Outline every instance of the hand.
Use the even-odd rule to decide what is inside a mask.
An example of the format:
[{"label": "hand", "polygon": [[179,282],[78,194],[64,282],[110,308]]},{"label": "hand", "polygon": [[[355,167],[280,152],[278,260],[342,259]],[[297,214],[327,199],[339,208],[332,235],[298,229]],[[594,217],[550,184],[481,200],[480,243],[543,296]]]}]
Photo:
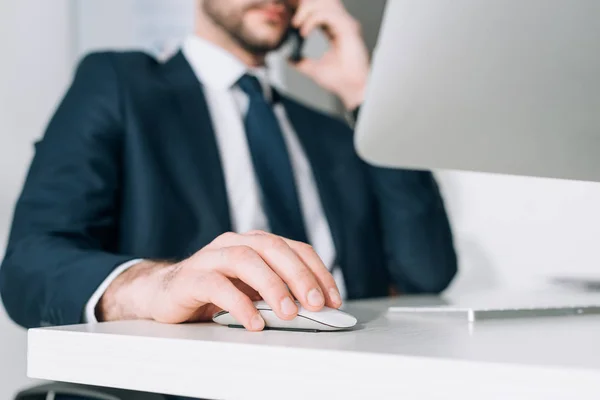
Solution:
[{"label": "hand", "polygon": [[306,37],[317,28],[321,28],[330,41],[330,49],[320,60],[305,59],[294,65],[298,71],[305,74],[327,90],[332,92],[340,98],[348,110],[352,110],[359,106],[364,100],[365,90],[370,69],[369,53],[363,38],[359,22],[352,17],[345,8],[341,0],[302,0],[292,21],[292,25],[299,28],[302,36]]},{"label": "hand", "polygon": [[308,310],[319,311],[326,305],[333,308],[340,308],[342,302],[334,279],[313,249],[306,244],[285,239],[263,232],[253,232],[245,235],[226,233],[185,261],[175,264],[144,263],[134,266],[117,278],[105,293],[99,304],[98,314],[101,320],[108,321],[126,319],[150,319],[165,323],[174,323],[209,321],[215,313],[221,310],[229,311],[247,330],[258,331],[264,329],[264,321],[254,306],[253,301],[264,299],[281,319],[290,320],[297,316],[298,309],[294,302],[294,297]]}]

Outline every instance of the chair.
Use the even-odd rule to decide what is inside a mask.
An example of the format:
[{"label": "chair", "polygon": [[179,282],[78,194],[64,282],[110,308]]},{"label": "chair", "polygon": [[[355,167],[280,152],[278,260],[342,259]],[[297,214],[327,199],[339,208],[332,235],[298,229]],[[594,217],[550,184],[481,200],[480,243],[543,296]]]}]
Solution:
[{"label": "chair", "polygon": [[167,400],[164,396],[150,393],[134,392],[116,389],[97,387],[85,386],[63,383],[51,383],[26,389],[18,394],[15,400],[60,400],[61,397],[90,400]]}]

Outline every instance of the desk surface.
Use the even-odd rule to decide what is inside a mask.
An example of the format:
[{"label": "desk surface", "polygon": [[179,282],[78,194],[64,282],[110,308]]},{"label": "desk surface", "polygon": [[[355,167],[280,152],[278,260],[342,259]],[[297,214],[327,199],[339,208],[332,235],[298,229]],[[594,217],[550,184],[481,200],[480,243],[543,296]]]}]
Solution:
[{"label": "desk surface", "polygon": [[[436,305],[442,300],[432,297],[406,298],[349,303],[346,309],[359,319],[360,324],[355,331],[336,333],[296,333],[271,331],[255,333],[208,324],[171,326],[141,321],[35,329],[29,331],[28,376],[35,378],[205,398],[226,399],[332,398],[406,398],[433,399],[457,396],[463,398],[579,398],[600,398],[600,315],[594,315],[475,321],[474,325],[459,319],[391,314],[386,311],[389,306]],[[600,295],[577,296],[584,303],[600,300]]]}]

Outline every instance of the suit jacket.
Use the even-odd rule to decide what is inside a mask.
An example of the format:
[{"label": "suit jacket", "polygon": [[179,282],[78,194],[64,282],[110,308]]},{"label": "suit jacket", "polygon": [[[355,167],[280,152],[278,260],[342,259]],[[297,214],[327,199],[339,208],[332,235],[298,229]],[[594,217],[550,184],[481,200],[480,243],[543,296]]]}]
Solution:
[{"label": "suit jacket", "polygon": [[[228,202],[218,148],[202,87],[181,52],[163,64],[142,53],[92,53],[81,61],[71,86],[39,142],[21,195],[16,206],[8,247],[0,272],[0,288],[5,307],[14,321],[26,327],[80,323],[86,303],[96,289],[117,265],[135,258],[177,260],[186,258],[231,228]],[[353,133],[348,124],[304,106],[285,96],[279,96],[311,164],[343,273],[349,299],[359,299],[386,296],[391,283],[402,293],[437,293],[446,288],[456,273],[457,263],[451,233],[442,198],[432,174],[426,171],[394,170],[370,167],[360,160],[353,147]]]}]

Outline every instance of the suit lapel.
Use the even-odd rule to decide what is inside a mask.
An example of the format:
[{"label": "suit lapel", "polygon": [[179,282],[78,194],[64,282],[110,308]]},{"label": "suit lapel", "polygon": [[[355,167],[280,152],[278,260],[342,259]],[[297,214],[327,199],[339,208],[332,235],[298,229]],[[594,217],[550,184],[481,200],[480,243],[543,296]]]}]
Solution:
[{"label": "suit lapel", "polygon": [[[201,85],[182,52],[180,51],[164,65],[166,79],[174,90],[175,104],[180,114],[182,129],[169,133],[177,136],[174,141],[178,147],[177,162],[181,164],[181,171],[190,175],[195,179],[200,179],[200,184],[190,183],[190,189],[197,203],[203,207],[202,215],[210,216],[212,222],[210,232],[204,232],[203,235],[215,237],[222,233],[232,230],[228,199],[220,155],[210,114],[206,99]],[[206,213],[206,204],[212,212]]]},{"label": "suit lapel", "polygon": [[305,153],[309,161],[316,183],[320,197],[331,231],[336,250],[338,261],[344,253],[344,233],[343,219],[340,213],[341,208],[341,204],[337,188],[338,184],[336,180],[333,176],[334,169],[327,151],[323,151],[323,144],[320,138],[319,131],[321,128],[317,123],[313,115],[298,104],[275,92],[276,99],[281,102],[291,123],[294,128]]}]

